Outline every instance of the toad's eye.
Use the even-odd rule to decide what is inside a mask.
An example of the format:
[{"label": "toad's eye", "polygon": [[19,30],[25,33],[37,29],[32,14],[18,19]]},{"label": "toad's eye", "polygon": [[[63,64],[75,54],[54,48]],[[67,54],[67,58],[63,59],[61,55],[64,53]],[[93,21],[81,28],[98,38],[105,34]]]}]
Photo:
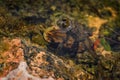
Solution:
[{"label": "toad's eye", "polygon": [[69,19],[65,18],[62,19],[58,21],[58,25],[60,28],[64,28],[63,29],[68,27],[69,25]]},{"label": "toad's eye", "polygon": [[67,19],[65,18],[63,18],[62,21],[67,21]]}]

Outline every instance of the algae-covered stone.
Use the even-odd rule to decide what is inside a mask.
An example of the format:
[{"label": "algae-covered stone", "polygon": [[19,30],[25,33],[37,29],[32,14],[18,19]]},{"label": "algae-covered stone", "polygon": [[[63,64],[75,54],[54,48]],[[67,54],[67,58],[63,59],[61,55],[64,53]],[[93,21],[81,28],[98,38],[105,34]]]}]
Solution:
[{"label": "algae-covered stone", "polygon": [[42,35],[38,34],[39,35],[34,35],[32,38],[32,42],[38,44],[42,46],[45,46],[47,43],[44,39]]}]

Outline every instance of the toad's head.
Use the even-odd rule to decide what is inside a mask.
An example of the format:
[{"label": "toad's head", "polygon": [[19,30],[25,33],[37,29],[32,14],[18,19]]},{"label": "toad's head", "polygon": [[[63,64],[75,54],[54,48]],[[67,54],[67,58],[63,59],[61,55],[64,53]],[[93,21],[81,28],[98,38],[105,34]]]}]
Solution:
[{"label": "toad's head", "polygon": [[57,26],[58,24],[59,28],[63,30],[67,30],[67,32],[70,28],[71,26],[72,28],[71,24],[71,20],[70,19],[66,17],[64,17],[60,18],[57,22]]}]

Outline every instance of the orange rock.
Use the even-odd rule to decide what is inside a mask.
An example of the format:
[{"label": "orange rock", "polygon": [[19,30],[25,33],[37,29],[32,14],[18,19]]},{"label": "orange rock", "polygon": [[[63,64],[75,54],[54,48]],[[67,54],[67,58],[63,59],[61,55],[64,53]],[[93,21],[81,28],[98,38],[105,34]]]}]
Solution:
[{"label": "orange rock", "polygon": [[0,61],[4,63],[5,65],[9,65],[8,66],[4,66],[3,68],[3,72],[1,76],[0,74],[0,78],[2,76],[6,76],[9,72],[10,71],[16,67],[10,64],[13,63],[14,63],[18,64],[19,62],[24,60],[24,58],[23,53],[24,55],[23,50],[21,47],[22,47],[21,40],[18,38],[10,40],[11,39],[5,38],[4,37],[3,42],[8,45],[9,45],[9,48],[1,54],[3,57],[3,59],[0,58]]}]

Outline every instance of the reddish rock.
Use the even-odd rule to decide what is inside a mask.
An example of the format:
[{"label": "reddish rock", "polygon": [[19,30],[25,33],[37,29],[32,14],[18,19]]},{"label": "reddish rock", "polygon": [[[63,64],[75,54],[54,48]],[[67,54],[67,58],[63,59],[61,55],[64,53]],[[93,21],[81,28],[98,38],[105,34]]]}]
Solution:
[{"label": "reddish rock", "polygon": [[10,40],[11,39],[4,38],[3,40],[3,44],[6,44],[6,47],[8,47],[6,51],[2,52],[2,54],[0,54],[0,56],[4,57],[2,58],[0,58],[0,63],[2,64],[3,62],[4,65],[8,65],[7,66],[3,66],[3,72],[0,72],[0,77],[5,76],[10,72],[8,71],[10,71],[15,68],[16,68],[19,63],[19,62],[24,60],[23,51],[24,50],[20,47],[22,47],[21,40],[18,38]]}]

